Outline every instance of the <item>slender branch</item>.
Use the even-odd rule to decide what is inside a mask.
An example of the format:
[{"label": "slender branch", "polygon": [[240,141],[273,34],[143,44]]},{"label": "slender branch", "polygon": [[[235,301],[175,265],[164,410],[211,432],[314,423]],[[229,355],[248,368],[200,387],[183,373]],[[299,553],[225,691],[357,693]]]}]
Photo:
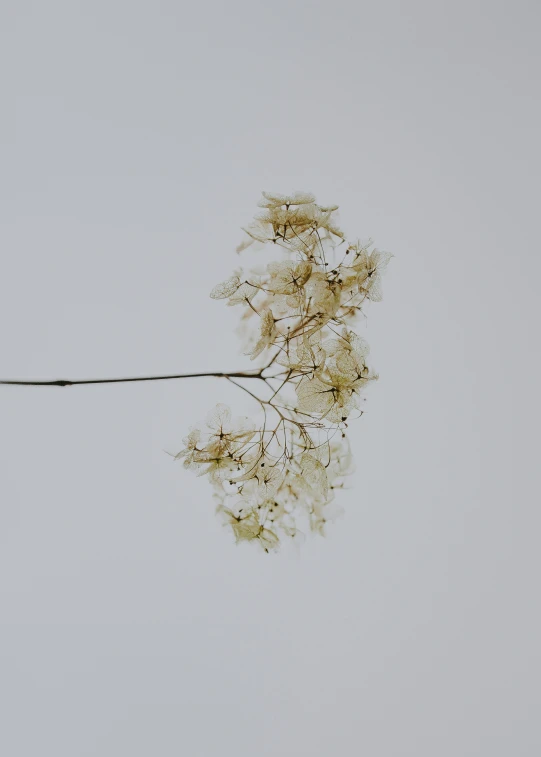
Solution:
[{"label": "slender branch", "polygon": [[234,372],[230,373],[220,372],[208,372],[206,373],[198,373],[137,377],[98,379],[89,379],[73,380],[61,379],[45,381],[31,380],[0,380],[0,384],[6,385],[47,386],[61,386],[59,387],[89,384],[104,384],[169,380],[187,378],[214,377],[230,378],[257,379],[264,380],[260,372],[255,373],[247,372]]}]

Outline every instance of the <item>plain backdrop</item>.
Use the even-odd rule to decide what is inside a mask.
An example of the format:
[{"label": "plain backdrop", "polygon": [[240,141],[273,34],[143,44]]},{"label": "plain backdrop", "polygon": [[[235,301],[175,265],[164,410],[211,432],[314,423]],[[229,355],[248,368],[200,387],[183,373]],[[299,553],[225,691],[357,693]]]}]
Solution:
[{"label": "plain backdrop", "polygon": [[350,430],[358,470],[341,500],[346,512],[323,539],[308,539],[301,552],[272,555],[234,545],[215,517],[210,487],[163,453],[180,449],[187,430],[219,400],[250,413],[249,398],[221,380],[63,388],[0,387],[0,753],[8,757],[218,756],[531,757],[541,754],[540,699],[539,330],[540,8],[534,1],[346,2],[97,0],[3,1],[0,11],[0,378],[82,378],[247,368],[235,333],[238,311],[208,298],[209,290],[239,264],[234,249],[262,191],[313,190],[322,203],[337,202],[344,229],[396,254],[386,276],[383,302],[370,308],[362,329],[381,379],[367,394],[366,413]]}]

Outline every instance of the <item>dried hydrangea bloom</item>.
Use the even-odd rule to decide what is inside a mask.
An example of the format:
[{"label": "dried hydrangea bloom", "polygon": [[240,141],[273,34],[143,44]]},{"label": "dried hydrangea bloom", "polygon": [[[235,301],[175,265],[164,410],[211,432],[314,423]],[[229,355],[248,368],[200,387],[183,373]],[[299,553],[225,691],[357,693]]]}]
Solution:
[{"label": "dried hydrangea bloom", "polygon": [[263,198],[258,204],[259,207],[275,209],[283,206],[287,209],[288,207],[298,205],[311,204],[315,203],[315,196],[310,193],[300,192],[295,192],[291,195],[283,195],[266,192],[262,192]]},{"label": "dried hydrangea bloom", "polygon": [[381,276],[392,255],[371,248],[373,243],[347,242],[336,220],[337,205],[319,206],[311,193],[301,192],[285,195],[265,192],[259,206],[263,209],[245,229],[245,240],[236,251],[269,246],[281,257],[267,265],[260,264],[244,272],[240,269],[210,292],[213,299],[225,299],[241,308],[240,332],[245,342],[245,351],[260,367],[254,370],[223,375],[249,394],[260,417],[232,419],[229,408],[219,403],[202,426],[191,429],[176,459],[182,459],[185,467],[209,478],[214,489],[218,512],[237,542],[257,542],[265,552],[277,550],[283,540],[300,541],[306,529],[319,533],[341,513],[341,506],[334,501],[336,492],[343,488],[354,467],[346,432],[349,419],[360,416],[363,389],[378,377],[368,365],[369,347],[353,328],[366,303],[381,300]]},{"label": "dried hydrangea bloom", "polygon": [[238,269],[234,274],[223,282],[215,286],[209,296],[214,299],[223,299],[231,297],[235,294],[241,285],[242,269]]},{"label": "dried hydrangea bloom", "polygon": [[302,261],[299,263],[295,261],[272,262],[268,266],[268,271],[270,275],[270,280],[268,283],[268,290],[276,294],[299,294],[310,277],[312,273],[312,264],[306,261]]},{"label": "dried hydrangea bloom", "polygon": [[353,331],[344,326],[340,333],[324,341],[323,345],[326,355],[333,357],[341,352],[346,352],[354,354],[360,357],[364,357],[368,356],[370,349],[368,343]]},{"label": "dried hydrangea bloom", "polygon": [[302,339],[296,339],[288,342],[285,349],[277,358],[276,362],[281,365],[299,374],[305,374],[314,373],[324,364],[326,357],[326,350],[321,347],[321,336],[319,332],[315,332],[309,336],[303,335]]},{"label": "dried hydrangea bloom", "polygon": [[222,454],[225,451],[233,453],[244,446],[246,442],[250,441],[256,433],[255,425],[252,419],[246,417],[242,417],[232,420],[230,408],[224,404],[219,403],[214,410],[209,413],[206,420],[207,436],[207,448]]},{"label": "dried hydrangea bloom", "polygon": [[244,282],[237,287],[230,295],[225,295],[229,297],[228,305],[233,306],[233,305],[249,303],[258,293],[258,287],[248,282]]},{"label": "dried hydrangea bloom", "polygon": [[391,253],[374,250],[369,254],[364,248],[359,253],[353,268],[357,273],[357,280],[360,292],[364,293],[367,297],[373,301],[382,301],[382,274],[391,258]]}]

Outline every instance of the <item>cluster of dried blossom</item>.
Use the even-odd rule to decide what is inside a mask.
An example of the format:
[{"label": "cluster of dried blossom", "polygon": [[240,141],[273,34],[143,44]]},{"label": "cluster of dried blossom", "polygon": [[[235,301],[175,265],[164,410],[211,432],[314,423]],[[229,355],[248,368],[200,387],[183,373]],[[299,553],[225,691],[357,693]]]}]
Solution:
[{"label": "cluster of dried blossom", "polygon": [[[263,364],[257,371],[224,375],[256,399],[262,412],[259,424],[246,417],[233,419],[228,407],[219,403],[203,424],[191,429],[176,459],[183,459],[185,467],[209,478],[218,502],[217,511],[231,529],[237,541],[255,541],[266,551],[278,549],[281,538],[302,539],[302,523],[322,534],[326,523],[336,517],[335,493],[354,469],[346,432],[348,418],[361,416],[360,395],[366,385],[378,377],[367,365],[368,344],[351,329],[365,302],[382,300],[381,277],[391,255],[359,242],[349,243],[333,218],[338,206],[318,206],[313,195],[304,192],[287,196],[264,193],[259,205],[263,210],[245,231],[245,240],[236,251],[272,245],[281,248],[285,258],[246,272],[240,269],[212,290],[210,296],[244,308],[242,319],[248,353]],[[241,382],[245,379],[256,379],[264,394],[256,395]]]}]

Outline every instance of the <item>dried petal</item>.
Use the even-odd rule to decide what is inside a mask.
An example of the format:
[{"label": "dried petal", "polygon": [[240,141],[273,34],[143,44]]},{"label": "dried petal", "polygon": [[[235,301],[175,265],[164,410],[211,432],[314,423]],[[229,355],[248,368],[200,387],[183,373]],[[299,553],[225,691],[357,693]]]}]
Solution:
[{"label": "dried petal", "polygon": [[209,296],[214,299],[224,299],[233,295],[238,289],[241,284],[241,278],[242,272],[234,274],[223,282],[214,287]]}]

